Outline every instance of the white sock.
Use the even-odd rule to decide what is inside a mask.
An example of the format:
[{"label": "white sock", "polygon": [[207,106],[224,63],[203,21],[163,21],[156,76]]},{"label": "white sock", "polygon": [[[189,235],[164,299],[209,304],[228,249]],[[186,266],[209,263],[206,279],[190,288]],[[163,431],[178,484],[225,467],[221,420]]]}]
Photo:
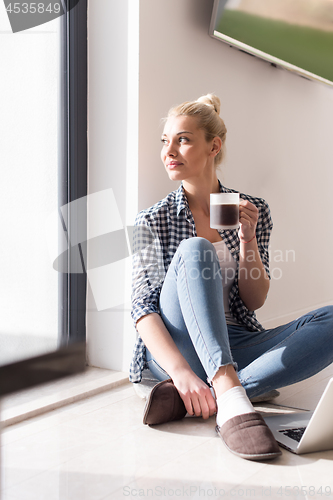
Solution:
[{"label": "white sock", "polygon": [[241,386],[237,386],[230,389],[217,398],[217,408],[218,406],[216,421],[217,425],[220,427],[228,420],[236,416],[243,414],[254,412],[255,410],[247,396],[245,389]]}]

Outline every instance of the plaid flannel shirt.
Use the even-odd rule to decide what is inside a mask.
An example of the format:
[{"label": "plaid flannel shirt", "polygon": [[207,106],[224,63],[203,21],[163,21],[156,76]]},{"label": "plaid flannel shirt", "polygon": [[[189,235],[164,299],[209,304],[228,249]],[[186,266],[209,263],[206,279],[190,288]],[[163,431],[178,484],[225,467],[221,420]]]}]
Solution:
[{"label": "plaid flannel shirt", "polygon": [[[163,199],[148,209],[142,211],[136,216],[133,244],[132,293],[132,309],[131,314],[135,325],[142,316],[152,313],[159,313],[159,297],[166,273],[173,257],[182,240],[197,236],[194,219],[189,207],[183,186],[181,185],[178,190],[173,191]],[[251,202],[259,209],[259,215],[256,230],[256,235],[259,252],[266,271],[269,277],[269,256],[268,249],[271,231],[273,226],[269,207],[265,200],[240,193],[240,198]],[[259,331],[264,329],[258,321],[254,312],[248,310],[239,295],[237,272],[229,297],[229,309],[238,322],[252,331]],[[147,368],[145,357],[145,345],[138,334],[130,367],[130,382],[141,382],[143,368]],[[236,230],[218,230],[220,234],[236,262],[238,271],[240,245],[237,228]],[[224,187],[220,182],[220,192],[236,192],[238,191]]]}]

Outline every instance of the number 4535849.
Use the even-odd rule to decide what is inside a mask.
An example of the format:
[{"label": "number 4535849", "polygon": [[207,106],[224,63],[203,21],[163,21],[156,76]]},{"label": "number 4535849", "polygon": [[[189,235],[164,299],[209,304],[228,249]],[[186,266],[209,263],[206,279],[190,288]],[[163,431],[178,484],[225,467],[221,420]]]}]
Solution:
[{"label": "number 4535849", "polygon": [[10,3],[6,8],[7,12],[12,13],[20,13],[22,14],[29,13],[31,14],[38,13],[42,14],[47,12],[51,14],[53,13],[57,14],[60,13],[61,7],[60,3],[54,3],[56,4],[49,3],[47,6],[43,3],[30,2],[22,3],[14,2],[16,3]]}]

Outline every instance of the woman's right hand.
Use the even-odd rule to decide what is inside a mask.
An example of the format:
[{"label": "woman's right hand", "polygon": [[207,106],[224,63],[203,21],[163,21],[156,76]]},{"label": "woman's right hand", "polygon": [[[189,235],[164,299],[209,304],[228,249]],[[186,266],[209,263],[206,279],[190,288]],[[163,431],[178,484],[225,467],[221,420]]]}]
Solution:
[{"label": "woman's right hand", "polygon": [[202,418],[207,419],[216,413],[217,409],[216,402],[208,385],[204,382],[190,369],[185,369],[173,374],[172,380],[180,395],[185,405],[188,414],[198,416],[196,417],[202,416]]}]

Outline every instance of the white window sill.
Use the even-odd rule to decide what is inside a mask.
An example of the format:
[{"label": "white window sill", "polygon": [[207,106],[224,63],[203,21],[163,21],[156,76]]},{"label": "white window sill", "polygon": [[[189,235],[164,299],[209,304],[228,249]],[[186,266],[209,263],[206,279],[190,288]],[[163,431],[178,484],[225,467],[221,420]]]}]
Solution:
[{"label": "white window sill", "polygon": [[16,393],[4,397],[1,401],[1,413],[0,415],[1,427],[6,427],[47,412],[84,399],[122,385],[128,383],[128,373],[91,367],[87,367],[87,370],[83,373]]}]

